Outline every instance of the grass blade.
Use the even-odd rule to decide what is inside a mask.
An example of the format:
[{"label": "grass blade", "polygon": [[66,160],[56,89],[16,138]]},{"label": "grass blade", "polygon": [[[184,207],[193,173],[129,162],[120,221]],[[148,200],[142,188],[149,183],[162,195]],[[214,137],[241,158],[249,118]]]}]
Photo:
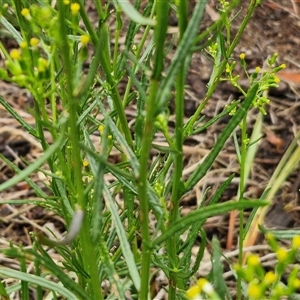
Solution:
[{"label": "grass blade", "polygon": [[[64,137],[64,135],[61,135],[59,139],[44,152],[44,155],[39,158],[33,163],[26,168],[18,174],[0,185],[0,191],[2,191],[16,184],[27,177],[40,167],[42,164],[46,162],[57,149],[59,149]],[[3,156],[0,152],[0,158],[4,157]]]},{"label": "grass blade", "polygon": [[125,259],[128,266],[128,269],[136,289],[139,291],[140,289],[140,285],[141,285],[139,273],[137,269],[136,265],[130,245],[129,245],[124,227],[121,221],[111,195],[110,192],[106,186],[104,186],[104,190],[106,195],[106,204],[111,213],[112,217],[112,219],[116,228],[117,233],[120,240],[121,248]]},{"label": "grass blade", "polygon": [[261,206],[269,205],[269,202],[263,201],[251,201],[243,200],[238,202],[234,201],[229,201],[225,203],[218,204],[203,208],[198,211],[194,211],[173,223],[173,227],[167,230],[152,243],[157,246],[174,234],[177,234],[195,222],[199,222],[204,219],[204,220],[212,216],[216,215],[223,214],[232,210],[239,209],[253,208]]},{"label": "grass blade", "polygon": [[67,299],[72,300],[76,300],[79,298],[78,297],[66,288],[57,283],[54,282],[38,276],[31,274],[27,274],[16,270],[5,268],[0,268],[0,274],[9,278],[15,278],[35,285],[39,285],[49,290],[51,290],[55,291]]}]

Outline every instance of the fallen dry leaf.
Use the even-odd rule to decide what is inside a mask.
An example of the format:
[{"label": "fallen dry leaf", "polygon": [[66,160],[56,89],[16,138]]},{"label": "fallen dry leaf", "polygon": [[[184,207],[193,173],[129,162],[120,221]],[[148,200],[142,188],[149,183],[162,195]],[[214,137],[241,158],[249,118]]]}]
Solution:
[{"label": "fallen dry leaf", "polygon": [[276,74],[280,79],[281,80],[286,82],[295,86],[300,86],[300,72],[299,72],[292,70],[281,70]]},{"label": "fallen dry leaf", "polygon": [[276,151],[279,153],[281,153],[283,152],[284,140],[275,135],[273,132],[269,131],[267,131],[266,134],[266,139],[268,142],[276,147]]}]

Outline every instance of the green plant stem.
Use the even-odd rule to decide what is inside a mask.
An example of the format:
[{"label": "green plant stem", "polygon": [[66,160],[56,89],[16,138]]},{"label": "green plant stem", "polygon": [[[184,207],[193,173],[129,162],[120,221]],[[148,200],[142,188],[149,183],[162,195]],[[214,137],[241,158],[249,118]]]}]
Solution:
[{"label": "green plant stem", "polygon": [[[180,200],[182,193],[181,187],[183,186],[182,180],[183,158],[183,123],[184,101],[184,83],[185,79],[184,72],[184,67],[182,67],[177,77],[176,87],[175,110],[176,118],[175,137],[176,153],[172,156],[174,156],[174,167],[171,202],[171,206],[169,223],[168,227],[172,227],[172,224],[178,219],[179,215],[179,206]],[[170,256],[170,261],[174,264],[173,268],[177,269],[178,259],[177,253],[178,245],[178,235],[173,235],[168,243],[168,252]],[[170,278],[169,295],[170,299],[175,299],[176,293],[176,287],[177,279],[176,272],[170,272]]]},{"label": "green plant stem", "polygon": [[[214,79],[212,83],[209,87],[207,92],[203,100],[197,109],[195,113],[191,118],[185,128],[185,136],[187,136],[193,127],[203,109],[206,105],[208,101],[211,97],[217,86],[218,85],[227,63],[238,43],[251,17],[256,6],[256,0],[251,0],[248,9],[247,13],[241,24],[237,33],[234,39],[226,52],[226,56],[218,67],[218,70]],[[240,1],[237,1],[232,4],[234,7],[237,6]],[[231,5],[229,10],[232,9]]]},{"label": "green plant stem", "polygon": [[[243,200],[244,198],[245,182],[245,173],[246,165],[245,167],[247,152],[247,135],[246,131],[247,127],[247,113],[243,118],[241,126],[241,146],[240,169],[240,173],[239,196],[239,201]],[[239,213],[239,252],[238,261],[239,265],[242,265],[243,257],[243,248],[244,226],[244,210],[240,210]],[[238,275],[237,280],[237,299],[241,299],[242,295],[242,279],[240,275]]]},{"label": "green plant stem", "polygon": [[148,102],[146,106],[146,117],[145,124],[140,160],[140,172],[137,184],[138,184],[138,194],[140,202],[140,207],[139,220],[141,225],[142,241],[142,251],[141,284],[140,299],[148,299],[149,283],[150,262],[151,258],[151,249],[149,229],[149,212],[147,190],[148,160],[151,148],[153,134],[154,116],[156,108],[155,102],[156,96],[156,92],[158,88],[158,80],[152,79],[150,84],[150,88]]},{"label": "green plant stem", "polygon": [[[178,73],[175,88],[176,88],[175,105],[175,115],[176,121],[175,132],[174,136],[175,140],[176,153],[174,155],[174,170],[171,200],[171,207],[168,228],[172,227],[173,223],[179,218],[179,204],[182,193],[181,189],[183,185],[182,181],[183,159],[183,131],[184,125],[183,121],[184,117],[184,94],[185,72],[185,64],[182,64]],[[181,280],[178,278],[176,270],[178,270],[178,240],[179,236],[176,234],[171,237],[167,244],[168,248],[168,253],[170,257],[170,262],[173,264],[170,269],[175,269],[175,272],[170,271],[169,292],[168,296],[171,300],[176,298],[176,288],[178,284],[180,289],[184,288]],[[178,8],[178,13],[180,36],[180,40],[181,40],[186,29],[188,20],[187,17],[187,8],[188,2],[184,1],[179,1]]]},{"label": "green plant stem", "polygon": [[[58,1],[58,5],[59,9],[60,37],[58,44],[61,52],[66,80],[66,88],[65,97],[69,97],[69,127],[71,150],[71,160],[74,179],[74,189],[73,193],[74,201],[78,206],[80,210],[86,211],[86,200],[83,193],[84,189],[82,179],[82,166],[80,154],[80,139],[78,138],[80,135],[79,128],[77,125],[78,114],[80,98],[75,96],[74,93],[73,70],[70,58],[70,50],[68,42],[67,29],[65,11],[66,7],[62,1]],[[103,299],[98,273],[98,266],[94,248],[91,239],[89,223],[87,216],[84,219],[80,235],[81,240],[83,264],[87,269],[91,277],[88,283],[95,299]]]},{"label": "green plant stem", "polygon": [[150,80],[149,96],[146,102],[146,113],[140,160],[140,167],[138,181],[138,194],[140,202],[140,216],[139,214],[142,234],[142,251],[141,284],[140,299],[147,300],[149,292],[149,277],[152,247],[150,242],[149,227],[149,215],[147,188],[148,166],[148,160],[152,144],[153,134],[153,130],[158,101],[157,100],[157,93],[162,74],[164,67],[164,44],[166,37],[168,24],[167,19],[168,21],[169,3],[166,1],[158,1],[156,4],[156,26],[154,32],[155,51],[154,56],[154,63],[151,82]]}]

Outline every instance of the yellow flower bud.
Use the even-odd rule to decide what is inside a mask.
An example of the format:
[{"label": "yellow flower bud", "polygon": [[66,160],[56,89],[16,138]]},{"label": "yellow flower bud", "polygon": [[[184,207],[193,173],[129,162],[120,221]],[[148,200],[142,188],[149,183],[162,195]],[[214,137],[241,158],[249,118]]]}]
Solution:
[{"label": "yellow flower bud", "polygon": [[98,130],[100,133],[101,134],[102,134],[104,130],[104,126],[103,125],[99,125]]},{"label": "yellow flower bud", "polygon": [[246,55],[244,54],[246,53],[241,53],[239,57],[240,57],[241,60],[244,60]]},{"label": "yellow flower bud", "polygon": [[12,49],[10,53],[10,57],[13,59],[19,59],[21,55],[19,50],[17,49]]},{"label": "yellow flower bud", "polygon": [[247,262],[247,263],[249,266],[256,267],[260,265],[260,261],[258,255],[252,254],[250,255],[249,256]]},{"label": "yellow flower bud", "polygon": [[20,44],[20,48],[23,49],[25,49],[27,46],[27,42],[26,41],[22,41]]},{"label": "yellow flower bud", "polygon": [[193,286],[187,290],[186,293],[187,298],[192,299],[196,299],[197,296],[199,296],[200,291],[198,286]]},{"label": "yellow flower bud", "polygon": [[26,17],[30,15],[30,12],[28,8],[24,8],[21,10],[21,14],[25,17]]},{"label": "yellow flower bud", "polygon": [[34,47],[38,45],[40,41],[38,38],[31,38],[30,40],[30,44],[33,48]]},{"label": "yellow flower bud", "polygon": [[281,69],[285,69],[286,68],[286,64],[282,64],[280,65]]},{"label": "yellow flower bud", "polygon": [[292,248],[295,249],[300,248],[300,236],[294,236],[292,242]]},{"label": "yellow flower bud", "polygon": [[288,253],[287,249],[283,248],[279,248],[276,253],[277,257],[280,262],[282,262],[286,261],[287,257],[288,257]]},{"label": "yellow flower bud", "polygon": [[274,78],[274,82],[277,83],[281,82],[280,81],[280,78],[276,76]]},{"label": "yellow flower bud", "polygon": [[71,11],[73,15],[77,15],[80,9],[80,5],[77,3],[72,3],[71,6]]},{"label": "yellow flower bud", "polygon": [[90,40],[90,37],[87,35],[82,35],[80,38],[80,40],[82,44],[83,46],[84,44],[84,46],[88,44]]},{"label": "yellow flower bud", "polygon": [[268,285],[269,285],[275,282],[277,278],[277,275],[272,271],[270,271],[266,273],[263,281]]},{"label": "yellow flower bud", "polygon": [[250,283],[252,284],[249,284],[248,291],[248,295],[253,298],[259,299],[262,295],[262,289],[259,287],[260,286],[254,283]]}]

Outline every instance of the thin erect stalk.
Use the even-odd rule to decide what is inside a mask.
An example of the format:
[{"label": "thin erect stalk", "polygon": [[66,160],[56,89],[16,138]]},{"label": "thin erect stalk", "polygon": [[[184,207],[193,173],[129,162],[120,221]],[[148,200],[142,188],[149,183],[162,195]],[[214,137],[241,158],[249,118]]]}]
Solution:
[{"label": "thin erect stalk", "polygon": [[[173,223],[179,218],[179,205],[181,197],[183,184],[182,181],[183,159],[183,130],[184,126],[183,122],[184,114],[184,98],[185,90],[184,92],[185,74],[185,64],[183,63],[179,70],[176,80],[175,87],[175,106],[176,124],[174,136],[174,144],[176,148],[174,155],[173,153],[174,164],[173,183],[172,187],[171,206],[169,221],[168,227],[172,227]],[[181,41],[186,29],[188,21],[188,3],[184,1],[180,1],[178,5],[178,14],[180,35],[179,40]],[[174,235],[170,239],[167,244],[168,250],[172,264],[170,268],[175,270],[178,269],[178,236]],[[170,272],[169,295],[170,299],[175,298],[176,296],[176,290],[177,286],[182,289],[184,288],[181,280],[177,276],[176,272]]]},{"label": "thin erect stalk", "polygon": [[156,26],[154,32],[155,51],[154,58],[154,66],[149,89],[149,96],[146,103],[146,114],[140,160],[140,172],[137,184],[138,184],[138,193],[140,204],[140,221],[142,232],[142,242],[143,240],[142,253],[141,284],[140,299],[148,299],[149,287],[149,279],[151,255],[151,245],[149,231],[149,215],[147,186],[148,162],[152,141],[155,118],[155,114],[157,110],[157,97],[156,97],[164,66],[164,61],[163,56],[164,46],[167,30],[167,24],[169,5],[166,1],[158,1],[156,4],[157,17],[156,22]]},{"label": "thin erect stalk", "polygon": [[[247,135],[246,131],[247,127],[247,116],[244,116],[244,117],[241,124],[241,141],[240,160],[239,165],[240,163],[240,181],[239,190],[240,194],[238,195],[239,199],[238,200],[240,201],[244,199],[245,183],[246,178],[245,177],[245,169],[247,150]],[[244,211],[240,209],[239,214],[239,237],[240,235],[239,242],[239,256],[238,261],[240,265],[242,265],[243,255],[243,247],[244,225]],[[237,282],[237,298],[241,300],[242,292],[242,278],[238,275]]]},{"label": "thin erect stalk", "polygon": [[[86,200],[83,192],[84,190],[82,178],[82,160],[80,154],[80,141],[78,138],[80,135],[79,128],[77,124],[79,104],[80,99],[74,95],[74,84],[72,70],[72,65],[69,54],[70,49],[69,49],[65,14],[66,12],[66,8],[63,2],[59,2],[59,12],[60,32],[61,38],[57,48],[60,48],[64,65],[64,70],[66,74],[66,94],[68,94],[69,100],[69,118],[70,138],[71,156],[70,160],[72,164],[72,168],[74,173],[74,191],[76,207],[74,208],[84,211],[86,210]],[[95,265],[96,258],[96,254],[91,240],[91,236],[89,230],[89,222],[87,218],[84,218],[80,236],[82,240],[82,259],[88,270],[90,275],[90,279],[88,282],[91,290],[95,298],[99,299],[103,299],[103,297],[98,277],[98,268],[96,263]]]}]

